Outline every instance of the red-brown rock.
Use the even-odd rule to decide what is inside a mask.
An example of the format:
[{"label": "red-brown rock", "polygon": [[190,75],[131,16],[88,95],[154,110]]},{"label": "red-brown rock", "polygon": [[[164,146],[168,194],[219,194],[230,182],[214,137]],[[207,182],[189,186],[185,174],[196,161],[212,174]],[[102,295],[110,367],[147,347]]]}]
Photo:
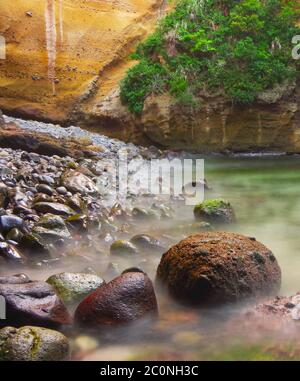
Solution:
[{"label": "red-brown rock", "polygon": [[122,275],[116,278],[109,283],[102,286],[83,300],[78,307],[75,313],[75,321],[82,326],[95,327],[100,328],[104,326],[111,326],[124,324],[139,320],[148,316],[156,316],[158,312],[157,302],[152,283],[148,276],[142,273],[134,273],[130,272]]}]

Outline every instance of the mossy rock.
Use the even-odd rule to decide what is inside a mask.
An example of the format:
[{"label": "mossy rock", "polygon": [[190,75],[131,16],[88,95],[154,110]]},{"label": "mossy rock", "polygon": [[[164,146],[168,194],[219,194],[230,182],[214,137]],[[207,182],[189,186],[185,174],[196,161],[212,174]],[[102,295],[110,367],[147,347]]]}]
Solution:
[{"label": "mossy rock", "polygon": [[119,255],[124,256],[122,255],[127,255],[131,256],[132,255],[136,255],[138,251],[136,246],[130,242],[125,240],[118,240],[114,242],[113,242],[110,248],[110,253],[113,255]]},{"label": "mossy rock", "polygon": [[69,231],[62,217],[48,213],[48,214],[44,215],[34,227],[32,232],[40,237],[47,242],[48,240],[53,241],[60,239],[69,239],[71,236]]},{"label": "mossy rock", "polygon": [[207,200],[195,206],[194,211],[194,215],[196,219],[216,224],[225,223],[231,223],[235,221],[235,213],[233,208],[229,202],[220,198],[221,199],[215,199]]},{"label": "mossy rock", "polygon": [[86,296],[101,286],[105,283],[103,279],[98,276],[93,274],[73,273],[66,273],[57,274],[52,276],[48,278],[47,282],[54,287],[56,292],[65,304],[74,304],[81,301]]},{"label": "mossy rock", "polygon": [[67,338],[61,333],[56,331],[38,327],[25,326],[21,328],[6,327],[0,330],[0,361],[60,361],[69,359],[69,343]]}]

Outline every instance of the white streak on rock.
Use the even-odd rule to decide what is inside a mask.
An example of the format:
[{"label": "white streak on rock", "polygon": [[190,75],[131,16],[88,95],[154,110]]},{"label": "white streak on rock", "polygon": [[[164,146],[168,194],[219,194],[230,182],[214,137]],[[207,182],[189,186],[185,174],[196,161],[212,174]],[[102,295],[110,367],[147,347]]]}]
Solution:
[{"label": "white streak on rock", "polygon": [[45,16],[46,34],[46,45],[48,57],[48,78],[52,85],[53,95],[55,95],[55,81],[56,59],[56,49],[57,35],[56,28],[55,5],[55,0],[46,0]]},{"label": "white streak on rock", "polygon": [[64,39],[63,21],[63,0],[59,0],[59,15],[60,31],[60,38],[61,46],[63,45]]}]

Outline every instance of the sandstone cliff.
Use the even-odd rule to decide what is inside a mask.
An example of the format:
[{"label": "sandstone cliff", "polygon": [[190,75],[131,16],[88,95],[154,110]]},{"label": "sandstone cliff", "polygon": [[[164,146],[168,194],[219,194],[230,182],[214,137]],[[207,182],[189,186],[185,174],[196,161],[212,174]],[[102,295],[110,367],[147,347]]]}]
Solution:
[{"label": "sandstone cliff", "polygon": [[163,143],[163,147],[182,149],[187,149],[204,152],[223,152],[227,151],[244,152],[258,151],[269,152],[300,152],[300,84],[293,86],[280,86],[261,95],[259,101],[252,105],[243,107],[234,105],[223,97],[200,98],[200,108],[196,110],[187,109],[175,105],[167,95],[162,95],[158,97],[149,97],[146,101],[140,125],[144,134],[150,138],[152,142],[159,144]]},{"label": "sandstone cliff", "polygon": [[260,101],[249,107],[236,107],[221,96],[200,98],[201,108],[196,111],[179,107],[166,95],[147,98],[142,116],[134,118],[120,102],[118,86],[126,71],[133,64],[127,57],[135,45],[155,28],[157,21],[167,9],[167,2],[163,0],[16,0],[12,2],[1,2],[0,7],[0,34],[6,38],[7,60],[0,60],[0,108],[9,114],[67,124],[75,123],[81,126],[107,135],[136,143],[153,144],[172,149],[187,149],[205,152],[230,150],[237,151],[300,152],[300,87],[279,89],[264,95]]},{"label": "sandstone cliff", "polygon": [[9,113],[63,123],[67,123],[73,115],[81,114],[82,110],[85,115],[98,113],[97,107],[105,97],[118,88],[118,83],[131,63],[127,57],[132,48],[154,28],[158,19],[163,13],[166,6],[164,0],[16,0],[0,2],[0,35],[6,39],[6,60],[0,60],[0,108]]}]

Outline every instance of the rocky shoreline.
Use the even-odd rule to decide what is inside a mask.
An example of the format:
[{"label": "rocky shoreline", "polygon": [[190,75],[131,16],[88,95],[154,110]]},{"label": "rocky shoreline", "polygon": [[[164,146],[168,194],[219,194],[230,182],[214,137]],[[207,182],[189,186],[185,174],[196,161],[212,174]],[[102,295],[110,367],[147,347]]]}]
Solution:
[{"label": "rocky shoreline", "polygon": [[[200,233],[178,243],[162,232],[157,237],[145,232],[153,225],[161,226],[172,219],[181,199],[165,201],[156,195],[145,194],[142,188],[137,191],[132,186],[123,205],[112,198],[116,185],[111,179],[112,163],[120,150],[126,150],[128,157],[141,163],[129,174],[133,177],[150,158],[168,157],[172,153],[150,148],[143,148],[94,134],[87,133],[76,127],[62,128],[37,122],[22,121],[5,117],[1,121],[0,145],[3,137],[27,136],[26,149],[0,148],[0,294],[6,301],[6,320],[0,320],[0,360],[63,360],[80,358],[90,350],[98,350],[91,337],[113,329],[117,330],[129,324],[142,324],[144,335],[160,335],[164,318],[174,299],[189,306],[186,315],[195,314],[195,306],[213,304],[219,308],[225,303],[241,302],[261,295],[265,297],[278,294],[280,282],[280,270],[273,254],[253,238],[215,231],[227,229],[236,221],[232,205],[222,200],[209,201],[195,207],[195,230]],[[250,309],[261,317],[292,321],[298,320],[299,302],[296,296],[292,298],[277,298],[257,306],[256,298]],[[38,154],[33,139],[53,150],[51,155]],[[160,259],[156,283],[154,271]],[[242,308],[237,315],[248,317]],[[7,139],[6,144],[17,141]],[[164,293],[167,289],[173,298]],[[53,153],[59,148],[60,155]]]}]

